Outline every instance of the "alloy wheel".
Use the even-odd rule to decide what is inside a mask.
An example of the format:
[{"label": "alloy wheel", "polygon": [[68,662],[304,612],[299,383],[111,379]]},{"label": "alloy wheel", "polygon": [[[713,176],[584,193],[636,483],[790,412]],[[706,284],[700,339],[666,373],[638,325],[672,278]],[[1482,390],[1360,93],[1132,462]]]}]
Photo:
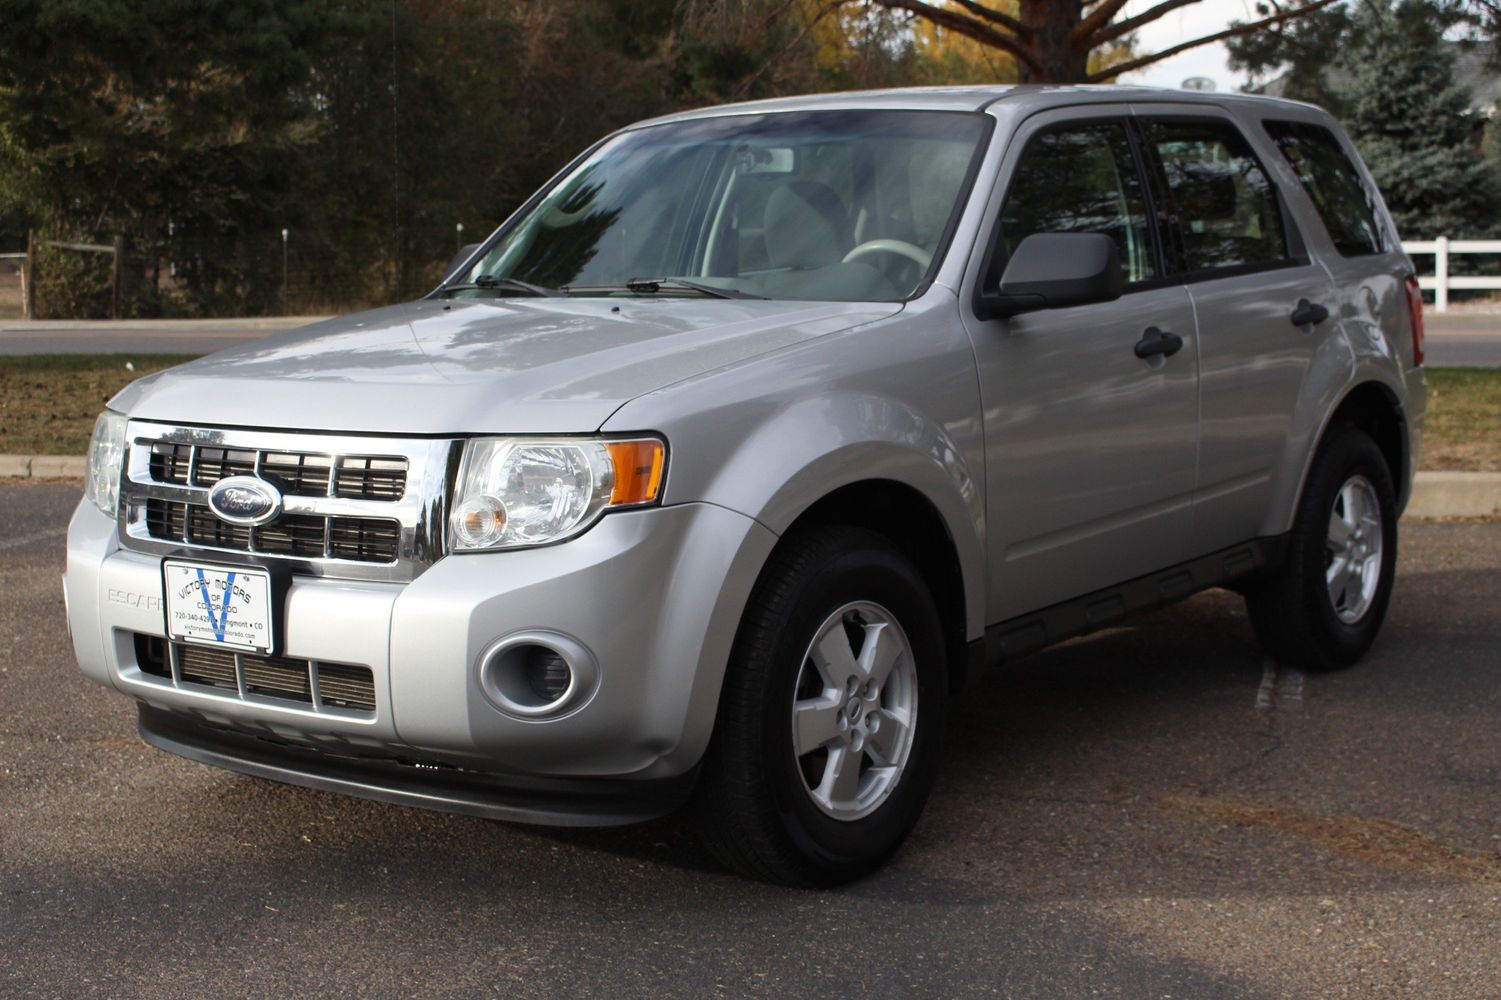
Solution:
[{"label": "alloy wheel", "polygon": [[1383,556],[1383,542],[1380,506],[1374,486],[1363,475],[1353,475],[1345,482],[1336,495],[1328,525],[1325,578],[1329,599],[1338,618],[1347,625],[1357,623],[1372,606],[1380,582]]},{"label": "alloy wheel", "polygon": [[792,721],[793,749],[805,788],[816,807],[836,820],[853,821],[872,814],[890,795],[900,779],[911,750],[918,705],[917,674],[910,643],[892,613],[872,602],[853,602],[838,609],[823,622],[805,653],[795,688]]}]

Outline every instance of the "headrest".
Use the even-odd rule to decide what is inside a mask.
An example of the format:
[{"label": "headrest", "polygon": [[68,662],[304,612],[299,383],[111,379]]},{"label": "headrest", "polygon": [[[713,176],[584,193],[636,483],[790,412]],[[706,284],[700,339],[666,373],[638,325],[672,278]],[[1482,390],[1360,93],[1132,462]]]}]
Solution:
[{"label": "headrest", "polygon": [[913,156],[909,163],[908,174],[912,221],[913,242],[925,247],[935,247],[942,236],[954,206],[954,200],[960,189],[971,158],[971,150],[954,143],[942,143]]},{"label": "headrest", "polygon": [[1180,216],[1186,221],[1212,222],[1233,219],[1236,213],[1237,197],[1234,169],[1230,164],[1200,163],[1181,163],[1177,168],[1179,179],[1175,196]]},{"label": "headrest", "polygon": [[764,236],[768,257],[773,266],[785,268],[809,268],[838,263],[846,250],[849,230],[846,211],[837,194],[825,184],[812,181],[791,181],[774,189],[767,200],[764,217]]}]

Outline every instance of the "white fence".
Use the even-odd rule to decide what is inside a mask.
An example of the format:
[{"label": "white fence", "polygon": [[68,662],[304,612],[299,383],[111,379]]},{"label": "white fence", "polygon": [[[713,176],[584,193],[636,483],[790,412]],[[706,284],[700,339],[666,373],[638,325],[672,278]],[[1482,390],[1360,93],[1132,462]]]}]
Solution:
[{"label": "white fence", "polygon": [[1403,241],[1403,249],[1410,255],[1432,255],[1435,261],[1434,274],[1420,275],[1418,279],[1421,289],[1434,291],[1437,312],[1447,312],[1450,290],[1501,290],[1501,277],[1490,276],[1450,275],[1449,270],[1449,257],[1453,254],[1501,254],[1501,240],[1450,240],[1446,236],[1430,241]]}]

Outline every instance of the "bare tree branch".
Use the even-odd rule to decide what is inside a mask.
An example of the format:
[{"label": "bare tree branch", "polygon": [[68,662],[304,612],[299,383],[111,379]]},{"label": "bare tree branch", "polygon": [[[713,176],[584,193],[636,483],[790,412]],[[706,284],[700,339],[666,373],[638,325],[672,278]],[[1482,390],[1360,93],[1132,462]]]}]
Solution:
[{"label": "bare tree branch", "polygon": [[1014,36],[1002,33],[979,19],[917,0],[873,0],[876,4],[889,9],[902,9],[918,15],[941,27],[1010,53],[1017,59],[1036,71],[1042,70],[1034,55],[1026,50]]},{"label": "bare tree branch", "polygon": [[1201,0],[1166,0],[1140,14],[1108,26],[1088,38],[1088,47],[1093,49],[1126,35],[1144,25],[1159,19],[1175,9],[1192,4]]},{"label": "bare tree branch", "polygon": [[1031,36],[1032,31],[1015,18],[1002,12],[994,10],[972,0],[952,0],[958,5],[977,17],[998,24],[1023,38]]},{"label": "bare tree branch", "polygon": [[1340,0],[1316,0],[1304,6],[1284,11],[1258,21],[1238,24],[1220,32],[1194,39],[1155,53],[1107,67],[1086,77],[1086,82],[1093,83],[1109,80],[1124,73],[1155,63],[1187,50],[1253,32],[1289,19],[1302,16],[1331,5]]},{"label": "bare tree branch", "polygon": [[807,19],[802,29],[791,41],[772,57],[766,60],[753,72],[740,80],[730,95],[735,99],[742,99],[756,81],[764,75],[769,68],[798,47],[823,19],[832,14],[844,4],[845,0],[828,0],[818,10],[815,15]]},{"label": "bare tree branch", "polygon": [[1109,23],[1126,5],[1127,0],[1105,0],[1098,7],[1083,17],[1070,33],[1070,42],[1076,48],[1080,47],[1089,37]]}]

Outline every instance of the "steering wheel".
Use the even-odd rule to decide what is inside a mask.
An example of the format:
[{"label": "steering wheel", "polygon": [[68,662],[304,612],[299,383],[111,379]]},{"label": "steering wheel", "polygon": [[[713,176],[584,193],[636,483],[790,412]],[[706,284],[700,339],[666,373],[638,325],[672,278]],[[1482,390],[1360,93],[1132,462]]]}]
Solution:
[{"label": "steering wheel", "polygon": [[868,254],[881,252],[894,254],[913,261],[925,271],[931,263],[933,254],[912,243],[895,239],[882,238],[868,241],[858,245],[845,254],[842,261],[848,263]]}]

